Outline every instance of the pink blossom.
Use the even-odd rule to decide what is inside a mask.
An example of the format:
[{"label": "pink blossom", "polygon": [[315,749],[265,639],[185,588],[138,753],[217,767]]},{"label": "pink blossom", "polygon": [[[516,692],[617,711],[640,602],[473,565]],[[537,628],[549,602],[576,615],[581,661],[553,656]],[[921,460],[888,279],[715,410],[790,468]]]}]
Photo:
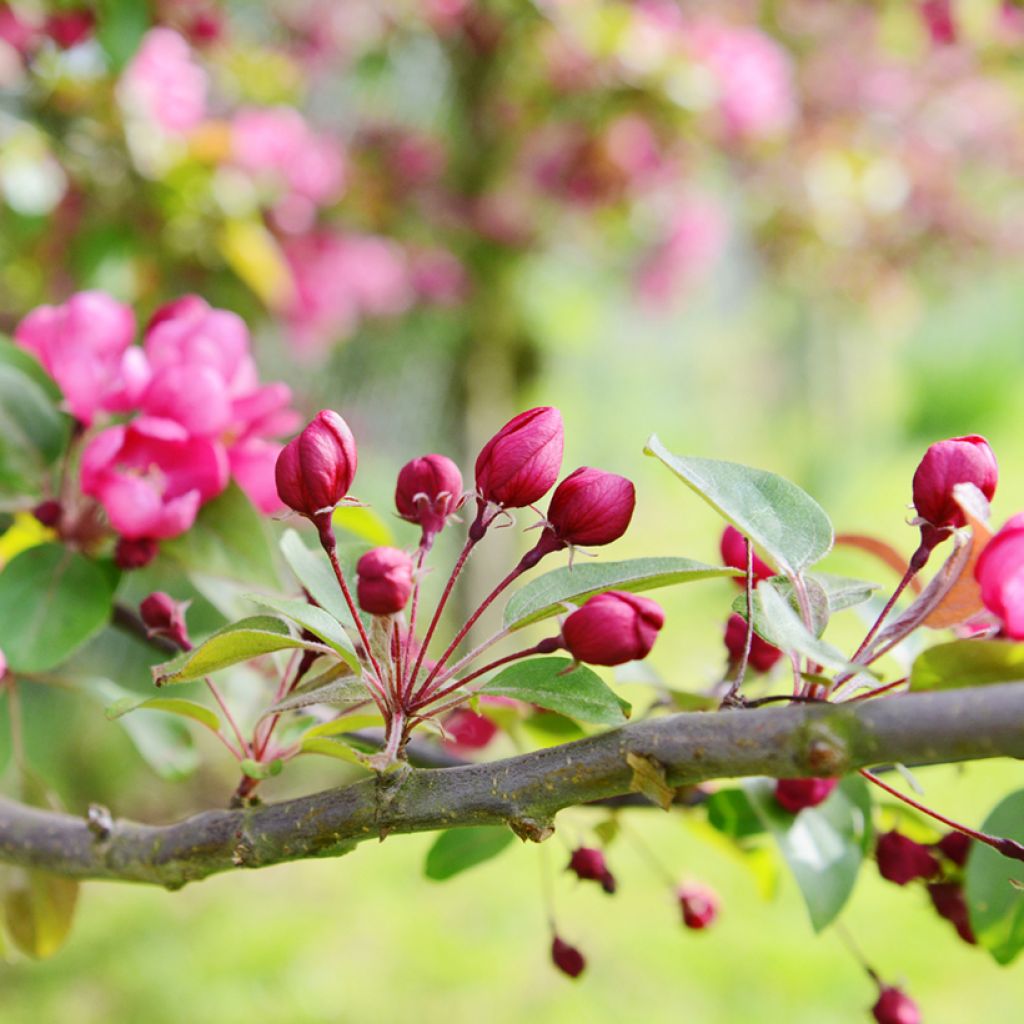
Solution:
[{"label": "pink blossom", "polygon": [[791,58],[781,46],[764,33],[754,28],[733,26],[704,19],[690,26],[686,33],[686,43],[693,58],[707,69],[713,79],[717,92],[717,110],[728,138],[743,141],[778,135],[790,127],[796,116],[796,106]]},{"label": "pink blossom", "polygon": [[149,368],[142,350],[132,346],[136,323],[131,309],[99,290],[75,293],[63,306],[40,306],[21,320],[14,333],[15,342],[34,354],[59,385],[72,415],[88,426],[100,411],[123,412],[132,407],[148,384]]},{"label": "pink blossom", "polygon": [[201,504],[220,494],[228,481],[228,463],[223,447],[207,439],[189,436],[184,427],[171,421],[144,417],[127,424],[111,427],[94,436],[83,451],[81,466],[81,490],[102,504],[114,529],[123,537],[130,539],[162,539],[177,536],[191,527]]},{"label": "pink blossom", "polygon": [[283,506],[277,493],[274,475],[275,464],[283,446],[279,443],[256,437],[250,437],[232,445],[228,451],[229,466],[232,477],[256,508],[268,515],[281,511]]},{"label": "pink blossom", "polygon": [[193,59],[189,45],[181,35],[169,28],[157,27],[146,32],[139,49],[121,77],[118,87],[118,95],[122,105],[132,112],[154,121],[167,133],[186,134],[204,119],[206,110],[207,74]]},{"label": "pink blossom", "polygon": [[974,573],[981,589],[981,599],[986,608],[1002,622],[1003,634],[1014,639],[1024,639],[1024,512],[1012,517],[986,545],[976,563]]},{"label": "pink blossom", "polygon": [[457,305],[466,299],[469,289],[469,279],[465,268],[459,259],[447,249],[437,247],[415,251],[410,254],[410,266],[412,285],[419,297],[427,302],[445,306]]}]

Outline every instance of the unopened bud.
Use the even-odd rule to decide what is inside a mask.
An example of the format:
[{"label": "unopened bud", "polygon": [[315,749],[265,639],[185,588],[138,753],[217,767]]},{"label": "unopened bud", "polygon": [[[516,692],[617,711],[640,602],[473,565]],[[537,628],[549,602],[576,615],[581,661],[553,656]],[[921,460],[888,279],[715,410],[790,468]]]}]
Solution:
[{"label": "unopened bud", "polygon": [[366,552],[357,562],[357,595],[360,608],[370,614],[384,616],[396,614],[404,608],[410,597],[413,587],[413,561],[405,551],[390,547],[379,547]]},{"label": "unopened bud", "polygon": [[716,893],[708,887],[694,883],[688,883],[678,889],[677,896],[685,927],[695,930],[703,930],[713,923],[718,913],[718,899]]},{"label": "unopened bud", "polygon": [[468,708],[458,708],[445,718],[443,725],[447,738],[444,745],[456,753],[475,751],[484,748],[496,735],[498,728],[493,720]]},{"label": "unopened bud", "polygon": [[[720,552],[724,565],[747,572],[747,561],[746,540],[743,534],[733,526],[728,525],[723,532],[720,543]],[[761,580],[770,578],[777,574],[762,558],[752,551],[753,583],[755,587]],[[745,579],[737,578],[733,581],[741,587],[745,586]]]},{"label": "unopened bud", "polygon": [[920,1024],[921,1018],[920,1012],[915,1002],[897,987],[887,986],[882,988],[878,999],[872,1008],[872,1012],[877,1024]]},{"label": "unopened bud", "polygon": [[951,831],[941,838],[934,846],[951,862],[961,868],[965,867],[973,841],[970,837],[959,831]]},{"label": "unopened bud", "polygon": [[602,851],[596,848],[580,847],[573,851],[567,870],[574,872],[579,879],[599,882],[606,893],[613,894],[616,890],[616,880],[608,868]]},{"label": "unopened bud", "polygon": [[[769,672],[782,656],[783,652],[754,633],[751,639],[751,646],[747,664],[757,672]],[[735,663],[741,660],[745,645],[747,630],[747,622],[739,613],[733,613],[727,623],[724,640],[731,661]]]},{"label": "unopened bud", "polygon": [[774,793],[776,801],[785,809],[795,814],[806,808],[817,806],[825,801],[835,788],[839,780],[834,778],[788,778],[777,780]]},{"label": "unopened bud", "polygon": [[880,873],[883,878],[902,886],[916,879],[933,877],[939,870],[939,863],[925,846],[916,842],[896,831],[890,831],[879,837],[876,847],[876,857]]},{"label": "unopened bud", "polygon": [[461,506],[464,500],[462,476],[454,462],[443,455],[431,454],[409,461],[399,472],[395,495],[396,508],[401,517],[420,526],[423,533],[422,545],[429,549],[435,536],[443,529],[449,519]]},{"label": "unopened bud", "polygon": [[621,476],[588,467],[581,467],[564,479],[555,490],[548,511],[547,517],[550,528],[559,541],[566,545],[597,546],[608,544],[620,538],[629,526],[635,506],[635,488],[631,481]]},{"label": "unopened bud", "polygon": [[585,960],[581,952],[575,947],[565,942],[557,936],[553,939],[551,950],[551,958],[556,967],[571,978],[578,978],[585,968]]},{"label": "unopened bud", "polygon": [[49,499],[41,502],[32,510],[32,514],[41,525],[50,528],[56,528],[61,520],[62,514],[62,507],[59,501],[53,499]]},{"label": "unopened bud", "polygon": [[150,636],[165,636],[183,650],[189,650],[191,646],[184,617],[186,603],[177,602],[165,592],[157,591],[146,597],[139,605],[140,614]]},{"label": "unopened bud", "polygon": [[119,568],[126,570],[140,569],[150,563],[157,556],[159,549],[158,541],[148,538],[132,538],[120,537],[115,548],[115,561]]},{"label": "unopened bud", "polygon": [[277,460],[275,474],[278,495],[284,504],[314,522],[322,534],[329,529],[332,512],[348,493],[356,472],[358,460],[356,444],[348,425],[340,415],[330,410],[321,410],[300,434],[283,448]]},{"label": "unopened bud", "polygon": [[952,923],[962,940],[973,946],[977,941],[972,929],[962,886],[955,882],[930,883],[927,887],[933,905],[940,916]]},{"label": "unopened bud", "polygon": [[664,613],[657,603],[647,598],[623,591],[608,591],[591,597],[583,606],[568,616],[563,626],[563,643],[576,660],[594,665],[613,666],[644,658],[650,651],[664,622]]}]

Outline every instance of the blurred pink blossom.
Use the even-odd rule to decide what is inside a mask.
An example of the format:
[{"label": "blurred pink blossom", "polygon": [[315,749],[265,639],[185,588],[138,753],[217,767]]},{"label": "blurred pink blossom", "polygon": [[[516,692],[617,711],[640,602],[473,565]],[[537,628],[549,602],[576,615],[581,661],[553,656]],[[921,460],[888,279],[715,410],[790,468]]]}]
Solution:
[{"label": "blurred pink blossom", "polygon": [[469,282],[466,269],[456,256],[447,249],[436,247],[413,251],[410,255],[412,282],[418,296],[428,302],[446,306],[455,305],[465,300],[469,289]]},{"label": "blurred pink blossom", "polygon": [[111,427],[94,436],[83,451],[81,466],[81,486],[83,493],[97,499],[103,506],[115,531],[127,539],[162,539],[177,536],[191,527],[201,504],[220,494],[228,481],[228,462],[223,448],[218,442],[190,436],[185,428],[171,421],[144,417],[127,424]]},{"label": "blurred pink blossom", "polygon": [[149,370],[142,350],[132,345],[136,321],[130,308],[101,291],[78,292],[61,306],[41,306],[29,313],[18,325],[14,333],[16,343],[33,353],[59,385],[71,414],[88,426],[100,411],[123,412],[133,407],[148,384]]},{"label": "blurred pink blossom", "polygon": [[203,68],[193,61],[189,45],[181,35],[169,28],[157,27],[146,32],[139,49],[122,75],[118,88],[118,97],[126,109],[156,122],[164,131],[174,134],[187,133],[204,119],[206,110],[207,76]]}]

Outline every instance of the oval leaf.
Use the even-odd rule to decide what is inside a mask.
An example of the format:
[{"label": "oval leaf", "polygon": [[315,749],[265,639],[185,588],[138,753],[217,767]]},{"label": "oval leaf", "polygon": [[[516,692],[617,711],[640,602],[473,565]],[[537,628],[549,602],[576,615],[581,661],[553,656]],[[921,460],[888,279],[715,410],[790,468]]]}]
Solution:
[{"label": "oval leaf", "polygon": [[914,661],[910,676],[910,690],[948,689],[1024,680],[1024,643],[1014,643],[1001,640],[967,639],[934,646],[926,650]]},{"label": "oval leaf", "polygon": [[105,625],[111,612],[115,579],[97,563],[56,544],[45,544],[23,551],[0,571],[0,644],[12,669],[28,672],[42,672],[57,666]]},{"label": "oval leaf", "polygon": [[619,725],[624,723],[630,710],[630,705],[617,696],[594,671],[582,665],[566,673],[573,663],[566,658],[547,657],[533,659],[509,666],[487,683],[479,693],[504,696],[534,704],[578,720],[607,725]]},{"label": "oval leaf", "polygon": [[57,952],[67,939],[75,913],[79,887],[76,881],[33,869],[12,868],[6,876],[3,887],[3,908],[6,931],[14,945],[24,954],[34,959],[45,959]]},{"label": "oval leaf", "polygon": [[834,535],[830,520],[821,507],[800,488],[776,474],[735,463],[711,459],[674,455],[663,446],[657,436],[652,436],[644,451],[661,461],[717,511],[762,549],[786,575],[796,575],[822,558],[832,547]]},{"label": "oval leaf", "polygon": [[[986,845],[975,842],[972,846],[966,868],[965,891],[971,925],[978,942],[999,964],[1006,965],[1015,959],[1024,945],[1024,894],[1019,885],[1024,876],[1024,864],[1017,860],[1009,859]],[[981,826],[981,831],[1024,842],[1024,789],[1009,795],[999,803]]]},{"label": "oval leaf", "polygon": [[436,839],[427,854],[424,865],[425,877],[435,881],[443,881],[496,856],[512,843],[514,835],[510,829],[499,826],[477,826],[444,831]]},{"label": "oval leaf", "polygon": [[[322,551],[309,549],[295,530],[287,530],[280,541],[280,549],[289,567],[303,587],[317,604],[340,622],[354,626],[354,621],[346,603],[327,557]],[[367,550],[367,545],[339,545],[337,550],[340,563],[350,587],[355,577],[354,565],[359,556]]]},{"label": "oval leaf", "polygon": [[132,697],[123,697],[108,707],[105,712],[108,720],[114,721],[134,711],[146,709],[160,711],[191,719],[200,723],[215,732],[220,730],[220,720],[214,711],[196,702],[180,698],[153,698],[138,700]]},{"label": "oval leaf", "polygon": [[317,754],[334,758],[364,768],[369,768],[368,759],[365,755],[354,749],[342,740],[319,736],[307,736],[300,742],[300,749],[301,753]]},{"label": "oval leaf", "polygon": [[249,600],[281,615],[293,621],[318,637],[331,647],[354,669],[359,670],[359,664],[353,644],[346,633],[340,622],[322,608],[297,598],[282,598],[253,594],[247,596]]},{"label": "oval leaf", "polygon": [[278,702],[262,713],[261,718],[319,704],[342,706],[364,703],[372,699],[366,685],[362,679],[349,675],[343,678],[336,678],[317,687],[296,692]]}]

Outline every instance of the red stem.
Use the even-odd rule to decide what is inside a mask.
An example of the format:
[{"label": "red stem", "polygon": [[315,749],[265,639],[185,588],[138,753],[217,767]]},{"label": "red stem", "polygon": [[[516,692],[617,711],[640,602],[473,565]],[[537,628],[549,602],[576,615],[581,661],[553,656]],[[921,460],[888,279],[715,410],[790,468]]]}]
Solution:
[{"label": "red stem", "polygon": [[464,677],[455,681],[450,685],[425,696],[420,702],[411,706],[414,710],[441,699],[456,690],[492,670],[513,661],[550,650],[549,641],[544,641],[530,648],[508,654],[481,667]]}]

